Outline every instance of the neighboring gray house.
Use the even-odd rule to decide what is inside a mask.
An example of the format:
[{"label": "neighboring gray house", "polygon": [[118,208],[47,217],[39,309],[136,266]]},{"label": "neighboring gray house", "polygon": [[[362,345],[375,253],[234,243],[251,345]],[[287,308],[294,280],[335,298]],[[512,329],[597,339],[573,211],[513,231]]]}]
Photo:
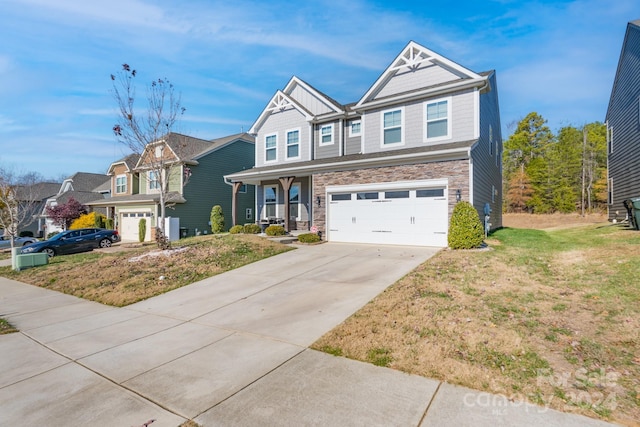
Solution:
[{"label": "neighboring gray house", "polygon": [[608,155],[608,211],[609,219],[623,219],[627,212],[622,203],[625,199],[640,197],[640,23],[640,19],[628,23],[606,115]]},{"label": "neighboring gray house", "polygon": [[[61,228],[53,224],[50,218],[47,217],[46,211],[46,207],[65,204],[72,198],[84,205],[99,198],[106,198],[110,197],[110,189],[109,185],[110,178],[108,175],[82,172],[77,173],[64,180],[56,194],[47,199],[41,213],[41,217],[38,230],[45,237],[50,233],[56,231],[61,231]],[[103,209],[95,209],[102,214],[107,212]]]},{"label": "neighboring gray house", "polygon": [[289,229],[318,230],[330,241],[433,246],[446,246],[449,219],[457,200],[470,200],[482,217],[486,205],[491,211],[491,224],[494,229],[502,225],[501,166],[502,140],[495,71],[476,73],[414,42],[410,42],[356,103],[342,105],[295,76],[283,90],[277,91],[250,130],[256,137],[255,168],[225,176],[230,181],[257,185],[256,196],[258,218],[265,222],[284,222]]},{"label": "neighboring gray house", "polygon": [[[255,199],[253,186],[235,186],[224,181],[223,175],[238,170],[251,168],[254,163],[254,137],[245,133],[241,133],[208,141],[172,132],[160,140],[148,145],[142,155],[130,155],[111,164],[108,170],[112,198],[88,202],[90,207],[106,209],[108,217],[113,219],[124,241],[137,241],[139,222],[143,218],[147,220],[145,240],[149,241],[155,238],[154,232],[160,213],[160,194],[154,171],[149,169],[147,159],[154,153],[166,161],[168,178],[168,190],[165,216],[179,219],[179,225],[182,236],[192,236],[198,233],[210,233],[210,213],[213,205],[221,205],[225,218],[225,228],[229,228],[235,223],[254,222],[254,205]],[[232,206],[232,195],[235,191],[237,204]]]}]

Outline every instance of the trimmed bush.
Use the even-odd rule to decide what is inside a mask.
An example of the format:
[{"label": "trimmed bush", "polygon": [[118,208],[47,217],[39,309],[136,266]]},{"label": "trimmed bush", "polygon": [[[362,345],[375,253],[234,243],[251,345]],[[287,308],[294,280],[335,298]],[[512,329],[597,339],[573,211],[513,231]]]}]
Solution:
[{"label": "trimmed bush", "polygon": [[138,234],[139,242],[144,242],[146,234],[146,223],[147,223],[145,218],[141,218],[138,225]]},{"label": "trimmed bush", "polygon": [[279,225],[271,225],[266,228],[265,233],[268,236],[282,236],[286,234],[284,227]]},{"label": "trimmed bush", "polygon": [[96,212],[90,212],[79,217],[72,222],[69,228],[69,230],[84,228],[91,228],[95,227],[102,228],[104,224],[105,217],[101,214]]},{"label": "trimmed bush", "polygon": [[210,216],[211,228],[212,233],[216,234],[219,233],[223,233],[225,229],[224,224],[224,216],[222,208],[219,204],[212,207]]},{"label": "trimmed bush", "polygon": [[247,234],[258,234],[262,232],[262,231],[261,227],[257,224],[254,223],[244,224],[244,233]]},{"label": "trimmed bush", "polygon": [[229,231],[230,234],[240,234],[244,232],[244,227],[240,225],[236,225],[232,227],[231,227]]},{"label": "trimmed bush", "polygon": [[455,205],[451,218],[448,236],[448,244],[451,249],[470,249],[480,247],[484,239],[484,233],[482,224],[477,211],[469,202],[461,201]]},{"label": "trimmed bush", "polygon": [[315,233],[306,233],[298,235],[298,241],[302,243],[315,243],[320,241],[320,237]]},{"label": "trimmed bush", "polygon": [[34,235],[32,231],[26,230],[25,231],[21,231],[19,234],[19,237],[34,237]]}]

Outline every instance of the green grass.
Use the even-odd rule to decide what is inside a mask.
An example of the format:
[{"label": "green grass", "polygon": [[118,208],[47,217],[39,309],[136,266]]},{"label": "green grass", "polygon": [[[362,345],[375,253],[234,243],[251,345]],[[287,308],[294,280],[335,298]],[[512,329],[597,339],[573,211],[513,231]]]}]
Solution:
[{"label": "green grass", "polygon": [[2,318],[0,318],[0,335],[2,335],[17,332],[17,328],[16,330],[9,322]]}]

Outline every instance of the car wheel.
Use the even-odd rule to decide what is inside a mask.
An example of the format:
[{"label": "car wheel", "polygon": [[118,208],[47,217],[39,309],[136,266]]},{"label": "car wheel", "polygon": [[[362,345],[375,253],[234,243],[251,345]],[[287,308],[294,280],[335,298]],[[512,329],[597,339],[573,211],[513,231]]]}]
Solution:
[{"label": "car wheel", "polygon": [[110,247],[112,243],[110,239],[108,238],[104,238],[106,239],[102,239],[99,243],[99,246],[102,248],[106,248]]},{"label": "car wheel", "polygon": [[42,252],[47,254],[49,258],[54,257],[55,255],[55,251],[53,249],[49,248],[46,248],[42,250]]}]

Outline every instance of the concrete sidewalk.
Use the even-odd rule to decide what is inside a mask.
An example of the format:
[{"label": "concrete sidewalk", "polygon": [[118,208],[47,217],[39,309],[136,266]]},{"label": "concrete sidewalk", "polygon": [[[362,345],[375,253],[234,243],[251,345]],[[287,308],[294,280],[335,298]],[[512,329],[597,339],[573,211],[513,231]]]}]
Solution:
[{"label": "concrete sidewalk", "polygon": [[190,418],[202,425],[293,425],[503,426],[522,425],[593,426],[608,425],[599,421],[524,404],[408,374],[310,350],[306,347],[349,316],[394,282],[438,251],[430,248],[332,244],[328,243],[285,253],[124,308],[109,307],[9,280],[0,277],[0,315],[20,329],[20,333],[0,336],[0,351],[5,362],[0,367],[0,425],[41,426],[82,426],[89,425],[138,426],[154,418],[152,427],[175,426]]}]

